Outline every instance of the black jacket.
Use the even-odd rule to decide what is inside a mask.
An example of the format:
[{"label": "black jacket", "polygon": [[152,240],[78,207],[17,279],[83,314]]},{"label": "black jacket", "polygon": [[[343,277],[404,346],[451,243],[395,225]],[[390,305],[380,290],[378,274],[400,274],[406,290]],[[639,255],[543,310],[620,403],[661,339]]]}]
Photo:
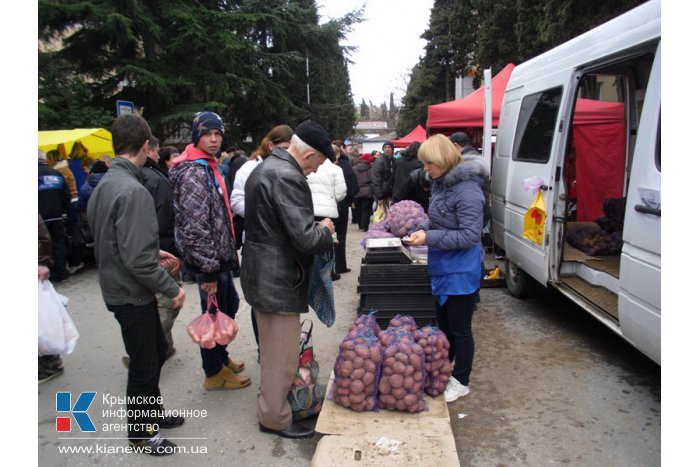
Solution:
[{"label": "black jacket", "polygon": [[370,198],[372,197],[370,189],[371,182],[370,178],[371,174],[371,166],[367,161],[361,160],[352,168],[357,177],[359,190],[355,197],[356,198]]},{"label": "black jacket", "polygon": [[46,222],[52,221],[61,218],[63,214],[67,213],[70,205],[71,195],[66,181],[62,175],[56,170],[49,166],[46,161],[38,160],[38,212]]},{"label": "black jacket", "polygon": [[338,160],[338,164],[343,171],[345,181],[347,189],[346,195],[344,199],[338,203],[339,213],[341,208],[346,210],[352,204],[353,200],[359,191],[359,185],[357,176],[356,176],[349,158],[345,155],[341,155]]},{"label": "black jacket", "polygon": [[394,197],[394,202],[397,202],[405,200],[411,200],[420,204],[427,214],[430,197],[430,190],[431,182],[429,176],[422,168],[418,168],[411,171],[407,176],[405,181],[397,192]]},{"label": "black jacket", "polygon": [[371,183],[370,187],[372,196],[376,200],[384,200],[390,198],[392,195],[392,187],[394,162],[393,157],[389,157],[382,155],[377,158],[373,164],[370,177]]},{"label": "black jacket", "polygon": [[308,296],[309,274],[314,254],[329,250],[334,246],[330,230],[315,224],[312,196],[306,179],[300,167],[290,153],[278,147],[250,174],[245,187],[245,219],[246,239],[242,251],[241,284],[246,302],[255,309],[262,312],[308,313]]},{"label": "black jacket", "polygon": [[402,156],[394,162],[394,175],[392,195],[392,202],[400,201],[397,197],[399,192],[405,183],[408,177],[410,172],[416,169],[420,169],[423,167],[423,163],[415,157],[408,157]]},{"label": "black jacket", "polygon": [[174,231],[175,221],[173,203],[173,193],[172,186],[167,174],[165,174],[155,161],[147,157],[144,167],[141,169],[144,176],[144,185],[148,190],[154,200],[158,223],[160,249],[167,251],[179,257],[180,256],[175,246]]}]

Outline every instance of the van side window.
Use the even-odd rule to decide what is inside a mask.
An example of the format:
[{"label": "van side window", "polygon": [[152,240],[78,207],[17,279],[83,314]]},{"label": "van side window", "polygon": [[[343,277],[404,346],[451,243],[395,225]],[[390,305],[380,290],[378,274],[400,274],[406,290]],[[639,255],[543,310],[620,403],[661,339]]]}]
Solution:
[{"label": "van side window", "polygon": [[517,125],[514,149],[514,159],[533,162],[546,163],[549,159],[552,147],[553,139],[556,129],[556,123],[562,96],[563,88],[559,87],[527,96],[523,98]]}]

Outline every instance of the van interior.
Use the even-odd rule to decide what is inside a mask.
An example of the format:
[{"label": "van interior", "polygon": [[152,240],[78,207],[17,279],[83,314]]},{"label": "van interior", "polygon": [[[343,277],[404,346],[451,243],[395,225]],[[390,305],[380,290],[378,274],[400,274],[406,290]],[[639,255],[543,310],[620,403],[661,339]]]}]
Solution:
[{"label": "van interior", "polygon": [[564,153],[560,186],[566,194],[557,198],[560,205],[556,211],[565,213],[565,222],[559,224],[563,230],[555,233],[561,247],[558,283],[595,306],[613,320],[618,321],[618,285],[627,193],[638,127],[654,55],[651,48],[601,63],[593,64],[580,70],[573,117],[569,123],[568,139]]}]

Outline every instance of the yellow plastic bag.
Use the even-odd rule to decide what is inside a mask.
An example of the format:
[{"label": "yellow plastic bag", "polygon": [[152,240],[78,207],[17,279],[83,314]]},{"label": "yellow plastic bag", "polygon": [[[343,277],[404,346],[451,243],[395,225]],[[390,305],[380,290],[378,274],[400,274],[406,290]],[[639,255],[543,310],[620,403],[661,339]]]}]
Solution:
[{"label": "yellow plastic bag", "polygon": [[524,219],[523,238],[527,239],[537,244],[542,245],[543,243],[544,229],[546,219],[546,215],[544,199],[541,191],[538,191],[535,199],[528,210],[526,211]]},{"label": "yellow plastic bag", "polygon": [[375,223],[383,221],[386,217],[386,213],[383,205],[379,205],[375,211],[372,217],[372,221]]}]

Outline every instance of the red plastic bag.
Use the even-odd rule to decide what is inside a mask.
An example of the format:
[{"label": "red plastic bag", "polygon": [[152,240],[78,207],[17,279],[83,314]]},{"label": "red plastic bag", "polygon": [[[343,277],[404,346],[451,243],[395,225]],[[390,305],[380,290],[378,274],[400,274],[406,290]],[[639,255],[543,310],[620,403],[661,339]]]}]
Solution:
[{"label": "red plastic bag", "polygon": [[[194,342],[198,344],[203,348],[210,349],[217,345],[215,344],[226,345],[233,341],[237,334],[238,330],[238,326],[234,320],[220,311],[216,297],[213,293],[208,296],[207,311],[192,321],[187,328],[190,336]],[[216,311],[214,314],[207,312],[214,304]]]}]

